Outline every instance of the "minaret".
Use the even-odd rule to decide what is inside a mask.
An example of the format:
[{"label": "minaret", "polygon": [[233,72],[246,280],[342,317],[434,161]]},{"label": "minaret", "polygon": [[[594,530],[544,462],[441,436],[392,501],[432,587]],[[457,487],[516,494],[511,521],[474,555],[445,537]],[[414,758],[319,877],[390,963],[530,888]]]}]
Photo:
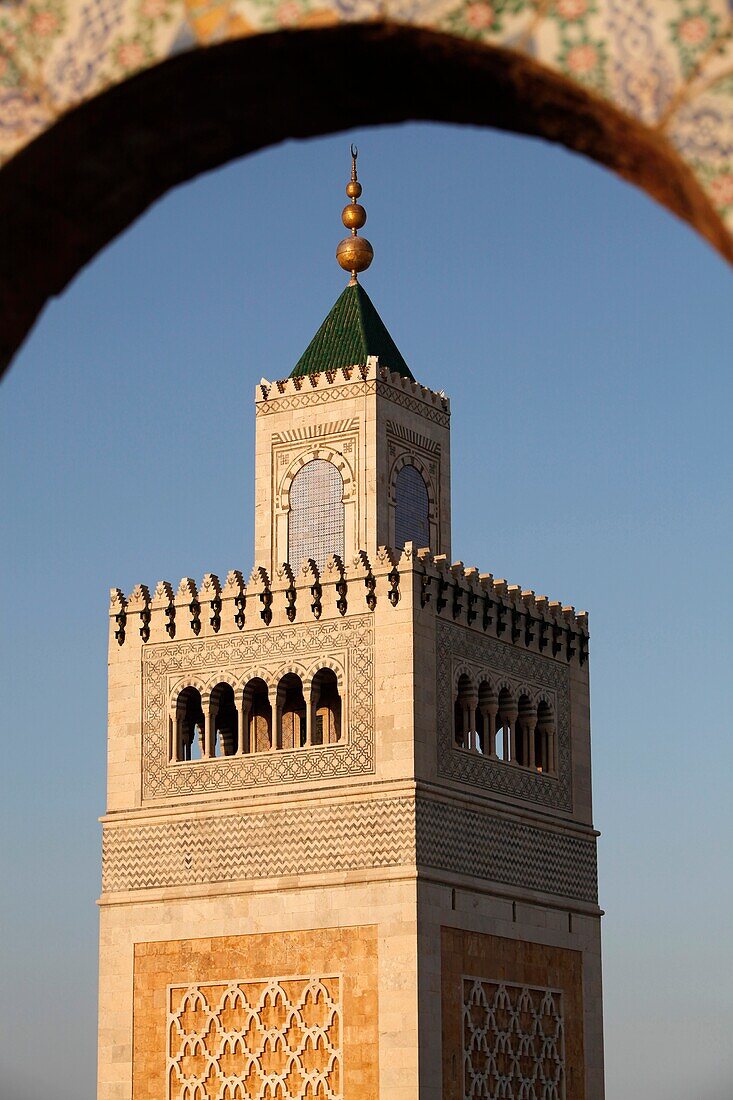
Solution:
[{"label": "minaret", "polygon": [[[342,222],[351,232],[336,248],[337,261],[351,278],[286,381],[262,382],[257,390],[255,560],[272,574],[286,560],[295,565],[310,555],[322,565],[330,551],[350,562],[360,548],[384,545],[399,547],[409,540],[450,557],[450,467],[449,406],[446,398],[418,384],[357,276],[371,265],[374,254],[371,244],[358,233],[366,221],[366,209],[358,202],[363,190],[357,176],[357,149],[352,145],[352,173],[345,190],[350,200],[342,212]],[[319,525],[327,513],[320,505],[327,493],[334,494],[334,508],[340,502],[344,516],[342,542],[329,542]],[[293,483],[305,502],[301,526],[293,523],[291,494]]]},{"label": "minaret", "polygon": [[366,220],[354,151],[344,221],[352,234],[337,249],[349,283],[290,376],[260,383],[256,391],[256,556],[253,570],[110,593],[108,790],[103,829],[103,890],[100,902],[99,1100],[599,1100],[603,1100],[600,928],[591,806],[587,615],[450,559],[449,400],[416,382],[357,278],[371,263],[372,248],[358,232]]}]

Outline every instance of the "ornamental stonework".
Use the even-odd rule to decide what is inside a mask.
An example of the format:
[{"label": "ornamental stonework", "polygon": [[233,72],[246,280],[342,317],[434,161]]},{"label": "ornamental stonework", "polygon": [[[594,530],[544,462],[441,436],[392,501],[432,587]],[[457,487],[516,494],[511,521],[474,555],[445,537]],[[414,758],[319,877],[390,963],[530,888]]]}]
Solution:
[{"label": "ornamental stonework", "polygon": [[276,1097],[280,1100],[304,1100],[308,1097],[343,1100],[343,1074],[341,980],[339,975],[271,978],[264,980],[235,979],[228,982],[168,986],[168,1049],[167,1100],[205,1100],[209,1098]]},{"label": "ornamental stonework", "polygon": [[[374,723],[373,620],[369,614],[316,624],[286,626],[196,640],[152,645],[143,649],[143,797],[151,800],[194,793],[214,792],[368,774],[374,772]],[[168,745],[169,703],[175,687],[187,680],[212,686],[225,675],[245,684],[250,675],[277,674],[291,662],[332,664],[345,669],[344,714],[344,740],[336,744],[186,762],[170,761]]]},{"label": "ornamental stonework", "polygon": [[394,387],[371,380],[353,385],[331,385],[305,392],[271,397],[257,404],[256,416],[264,416],[277,412],[287,411],[315,405],[321,405],[334,401],[377,393],[389,401],[445,428],[449,427],[450,414]]},{"label": "ornamental stonework", "polygon": [[285,807],[264,811],[217,815],[204,814],[170,822],[105,827],[103,838],[103,891],[112,892],[325,873],[415,864],[414,802],[408,797],[305,807]]},{"label": "ornamental stonework", "polygon": [[428,866],[449,872],[591,903],[597,903],[597,862],[595,837],[548,829],[452,803],[418,798],[416,805],[416,849],[418,867]]},{"label": "ornamental stonework", "polygon": [[[378,928],[372,925],[326,927],[220,936],[205,933],[195,919],[185,933],[193,938],[136,940],[131,967],[124,965],[125,974],[132,970],[132,1012],[114,1055],[125,1059],[131,1045],[132,1081],[113,1093],[131,1100],[307,1100],[357,1100],[379,1096],[380,1055],[379,1026]],[[99,1100],[110,1100],[113,1090],[102,1088]]]},{"label": "ornamental stonework", "polygon": [[290,807],[245,813],[205,814],[169,822],[105,826],[103,838],[103,891],[109,893],[142,889],[180,887],[225,882],[417,865],[593,903],[598,899],[595,839],[541,828],[498,816],[426,798],[399,797],[298,808]]},{"label": "ornamental stonework", "polygon": [[[572,811],[569,671],[564,665],[449,622],[437,619],[437,678],[438,774],[466,784],[564,811]],[[557,743],[557,777],[511,766],[478,753],[455,747],[453,728],[453,686],[459,669],[472,670],[476,676],[487,671],[497,683],[509,685],[516,693],[527,690],[531,696],[547,698],[553,706]]]},{"label": "ornamental stonework", "polygon": [[463,976],[463,1100],[566,1100],[563,999],[561,990]]}]

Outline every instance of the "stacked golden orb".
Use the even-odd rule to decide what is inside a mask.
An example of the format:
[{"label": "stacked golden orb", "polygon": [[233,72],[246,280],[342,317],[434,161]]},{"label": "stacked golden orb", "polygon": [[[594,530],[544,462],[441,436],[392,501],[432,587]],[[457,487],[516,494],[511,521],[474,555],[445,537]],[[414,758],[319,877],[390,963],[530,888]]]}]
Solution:
[{"label": "stacked golden orb", "polygon": [[374,256],[373,248],[367,239],[358,236],[358,231],[366,224],[367,216],[365,208],[357,201],[362,193],[362,187],[358,180],[356,164],[358,150],[353,144],[351,148],[352,160],[352,176],[346,187],[346,192],[351,201],[342,210],[342,221],[345,227],[352,232],[350,236],[340,241],[336,250],[337,261],[344,270],[350,273],[354,282],[359,272],[366,270],[370,265]]}]

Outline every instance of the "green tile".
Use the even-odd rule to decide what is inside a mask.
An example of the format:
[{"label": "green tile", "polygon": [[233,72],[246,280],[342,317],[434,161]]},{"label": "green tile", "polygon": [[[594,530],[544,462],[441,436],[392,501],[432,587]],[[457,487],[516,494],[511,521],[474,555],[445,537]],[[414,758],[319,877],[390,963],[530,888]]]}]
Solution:
[{"label": "green tile", "polygon": [[413,375],[384,325],[368,295],[360,284],[347,286],[320,327],[310,344],[291,373],[293,377],[358,365],[365,365],[368,356],[378,356],[381,366],[412,379]]}]

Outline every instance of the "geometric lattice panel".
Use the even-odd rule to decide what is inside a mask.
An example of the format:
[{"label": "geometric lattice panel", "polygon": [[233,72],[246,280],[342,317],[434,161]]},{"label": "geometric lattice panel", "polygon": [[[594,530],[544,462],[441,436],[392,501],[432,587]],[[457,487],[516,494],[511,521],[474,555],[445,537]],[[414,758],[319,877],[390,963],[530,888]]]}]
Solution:
[{"label": "geometric lattice panel", "polygon": [[330,976],[220,982],[168,986],[168,1100],[304,1100],[311,1097],[326,1100],[343,1100],[341,978]]},{"label": "geometric lattice panel", "polygon": [[565,1100],[565,1067],[562,993],[557,990],[520,985],[499,981],[490,981],[463,976],[463,1024],[464,1100]]}]

